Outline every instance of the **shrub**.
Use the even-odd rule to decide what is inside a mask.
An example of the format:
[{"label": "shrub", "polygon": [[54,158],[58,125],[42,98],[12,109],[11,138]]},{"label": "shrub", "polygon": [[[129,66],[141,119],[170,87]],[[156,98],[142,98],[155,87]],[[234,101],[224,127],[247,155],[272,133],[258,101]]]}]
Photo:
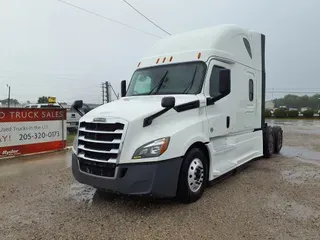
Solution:
[{"label": "shrub", "polygon": [[299,115],[299,114],[298,110],[291,110],[289,111],[288,112],[288,117],[298,117]]},{"label": "shrub", "polygon": [[282,118],[287,117],[287,113],[285,109],[284,109],[278,108],[280,109],[276,109],[274,112],[274,116],[278,118]]},{"label": "shrub", "polygon": [[270,110],[269,109],[265,109],[265,113],[264,111],[265,117],[267,117],[268,118],[272,116],[272,114]]},{"label": "shrub", "polygon": [[314,111],[312,110],[307,110],[303,112],[303,116],[307,118],[312,118],[314,115]]}]

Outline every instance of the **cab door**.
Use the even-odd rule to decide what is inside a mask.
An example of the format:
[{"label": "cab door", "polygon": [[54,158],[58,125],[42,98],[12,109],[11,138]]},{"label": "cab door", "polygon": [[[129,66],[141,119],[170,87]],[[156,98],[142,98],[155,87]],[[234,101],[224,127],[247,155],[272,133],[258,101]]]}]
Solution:
[{"label": "cab door", "polygon": [[211,161],[210,165],[209,178],[213,179],[219,176],[225,172],[232,169],[236,165],[235,156],[235,148],[234,144],[230,143],[230,135],[233,131],[236,113],[235,105],[232,101],[232,95],[231,93],[232,89],[231,85],[232,73],[230,65],[226,63],[215,60],[210,61],[209,66],[206,84],[205,93],[207,100],[207,104],[206,108],[207,114],[207,120],[208,134],[210,141],[207,146],[209,147],[211,156]]},{"label": "cab door", "polygon": [[[206,110],[207,110],[208,131],[209,139],[221,136],[225,136],[229,134],[232,130],[232,123],[235,119],[231,116],[232,114],[232,105],[229,100],[230,96],[231,86],[231,73],[229,65],[225,63],[214,60],[211,60],[209,65],[208,78],[206,90],[207,104]],[[223,86],[226,92],[223,92]],[[228,89],[228,84],[229,86],[229,92]]]}]

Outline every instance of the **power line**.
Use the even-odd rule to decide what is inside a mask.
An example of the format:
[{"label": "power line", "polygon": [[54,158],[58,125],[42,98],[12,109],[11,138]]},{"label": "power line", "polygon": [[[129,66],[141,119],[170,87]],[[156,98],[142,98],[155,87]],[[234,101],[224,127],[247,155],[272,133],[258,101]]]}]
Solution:
[{"label": "power line", "polygon": [[124,2],[138,13],[146,19],[155,26],[164,32],[169,35],[171,35],[171,34],[152,21],[152,20],[147,17],[132,5],[128,2],[125,0],[122,1]]},{"label": "power line", "polygon": [[146,34],[159,38],[161,38],[161,37],[145,31],[134,27],[124,23],[112,19],[99,14],[94,12],[78,6],[71,4],[71,3],[60,0],[56,0],[58,1],[65,4],[73,7],[86,12],[94,15],[109,21],[120,24],[120,25],[125,26],[127,27]]}]

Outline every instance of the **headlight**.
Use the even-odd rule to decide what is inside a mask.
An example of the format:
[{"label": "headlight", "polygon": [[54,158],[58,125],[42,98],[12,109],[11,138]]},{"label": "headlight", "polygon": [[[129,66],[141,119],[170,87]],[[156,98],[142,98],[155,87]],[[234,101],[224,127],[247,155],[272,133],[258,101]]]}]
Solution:
[{"label": "headlight", "polygon": [[74,138],[73,143],[73,150],[76,154],[77,152],[78,145],[77,142],[78,138],[77,140],[77,134]]},{"label": "headlight", "polygon": [[134,154],[132,158],[133,159],[149,158],[153,157],[157,157],[164,153],[167,150],[169,143],[170,138],[169,137],[165,137],[165,138],[158,139],[145,144],[137,149]]}]

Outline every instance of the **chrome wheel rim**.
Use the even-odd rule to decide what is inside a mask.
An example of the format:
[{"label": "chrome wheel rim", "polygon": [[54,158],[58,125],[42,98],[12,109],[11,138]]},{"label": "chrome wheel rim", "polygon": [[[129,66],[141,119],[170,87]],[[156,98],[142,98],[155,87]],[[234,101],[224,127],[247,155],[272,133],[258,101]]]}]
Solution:
[{"label": "chrome wheel rim", "polygon": [[193,192],[197,192],[201,187],[203,183],[204,179],[204,173],[203,164],[201,160],[197,158],[191,161],[188,172],[188,183],[189,189]]}]

